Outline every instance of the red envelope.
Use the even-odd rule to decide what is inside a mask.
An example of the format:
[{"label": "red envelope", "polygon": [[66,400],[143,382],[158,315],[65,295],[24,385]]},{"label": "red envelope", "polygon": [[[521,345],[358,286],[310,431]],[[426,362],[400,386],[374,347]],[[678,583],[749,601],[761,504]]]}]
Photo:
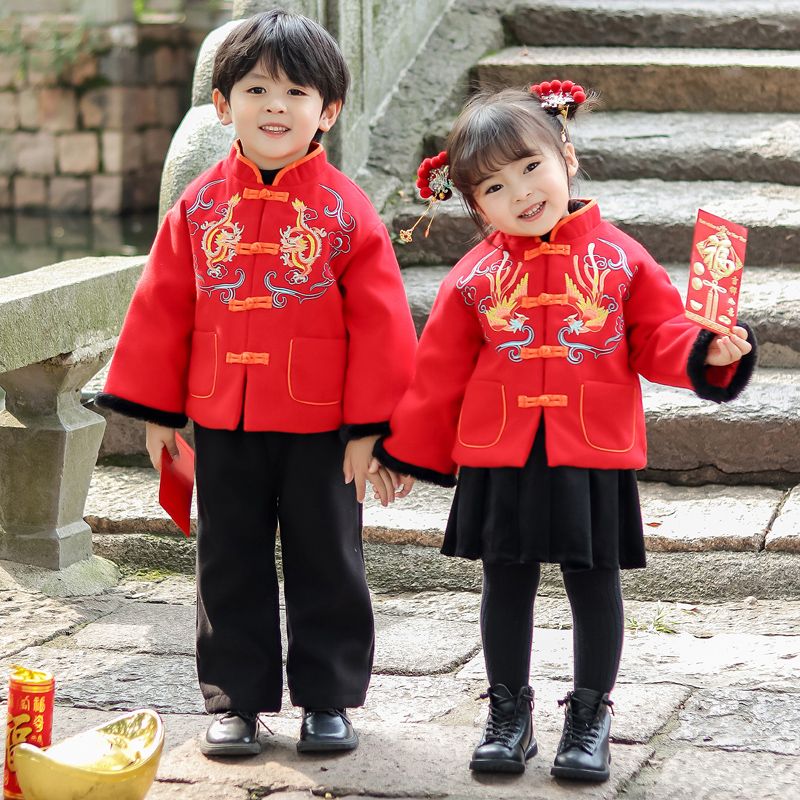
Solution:
[{"label": "red envelope", "polygon": [[687,317],[713,332],[724,335],[730,333],[737,320],[738,305],[748,232],[746,228],[699,209],[692,243],[689,286],[686,299],[685,312]]},{"label": "red envelope", "polygon": [[188,538],[190,534],[191,505],[194,480],[194,453],[192,449],[180,435],[176,433],[176,442],[180,456],[174,461],[165,446],[162,451],[162,465],[159,490],[159,500],[160,504]]}]

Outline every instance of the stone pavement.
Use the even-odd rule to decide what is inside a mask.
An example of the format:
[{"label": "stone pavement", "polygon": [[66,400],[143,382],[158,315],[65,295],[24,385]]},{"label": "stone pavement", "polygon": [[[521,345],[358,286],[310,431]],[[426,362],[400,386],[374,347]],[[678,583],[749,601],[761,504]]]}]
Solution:
[{"label": "stone pavement", "polygon": [[288,705],[280,715],[264,715],[263,754],[241,761],[208,760],[197,751],[197,738],[207,723],[197,689],[193,654],[194,584],[189,576],[163,575],[156,578],[129,576],[115,589],[95,598],[50,599],[9,586],[0,589],[4,621],[0,642],[0,670],[16,663],[53,670],[57,678],[56,740],[106,720],[122,710],[148,706],[159,710],[166,722],[167,744],[150,800],[253,800],[277,794],[286,800],[304,797],[503,798],[547,799],[574,796],[593,798],[756,800],[792,797],[800,778],[800,601],[751,599],[718,604],[627,602],[627,640],[614,700],[612,779],[607,784],[583,786],[554,781],[548,773],[563,719],[555,701],[568,690],[571,673],[571,633],[567,601],[555,595],[538,598],[532,672],[540,750],[524,776],[473,776],[467,768],[469,755],[480,734],[486,706],[477,696],[486,687],[478,627],[479,594],[470,592],[374,593],[378,637],[374,674],[366,706],[351,714],[362,738],[357,752],[333,757],[298,756],[294,746],[300,715]]}]

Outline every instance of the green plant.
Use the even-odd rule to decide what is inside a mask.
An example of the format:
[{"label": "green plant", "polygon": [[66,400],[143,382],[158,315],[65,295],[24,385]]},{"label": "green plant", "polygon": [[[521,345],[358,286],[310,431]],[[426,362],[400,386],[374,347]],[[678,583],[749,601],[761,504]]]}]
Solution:
[{"label": "green plant", "polygon": [[650,632],[670,634],[674,634],[678,632],[674,621],[669,619],[668,613],[667,609],[659,605],[656,609],[651,620],[648,622],[642,619],[639,619],[631,615],[627,617],[625,624],[627,629],[634,632]]}]

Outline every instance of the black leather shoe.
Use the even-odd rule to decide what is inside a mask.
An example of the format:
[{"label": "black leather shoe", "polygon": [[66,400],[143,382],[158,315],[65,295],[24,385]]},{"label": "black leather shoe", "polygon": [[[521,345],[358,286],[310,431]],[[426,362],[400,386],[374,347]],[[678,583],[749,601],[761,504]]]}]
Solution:
[{"label": "black leather shoe", "polygon": [[331,709],[304,709],[299,741],[297,743],[297,752],[324,752],[354,750],[358,745],[358,737],[344,709]]},{"label": "black leather shoe", "polygon": [[593,690],[577,688],[558,703],[565,706],[565,719],[564,728],[551,774],[557,777],[577,780],[602,782],[608,779],[610,772],[609,766],[611,761],[609,742],[612,706],[609,696]]},{"label": "black leather shoe", "polygon": [[200,750],[204,755],[217,756],[239,756],[254,755],[261,752],[261,745],[257,737],[258,713],[232,710],[227,712],[217,715],[206,731],[205,737],[200,741]]},{"label": "black leather shoe", "polygon": [[497,684],[490,687],[487,693],[481,696],[490,700],[488,719],[480,742],[474,751],[470,763],[470,769],[479,772],[496,772],[519,773],[524,772],[527,759],[535,755],[538,748],[533,733],[532,713],[533,703],[533,692],[530,686],[525,686],[514,696],[505,685]]}]

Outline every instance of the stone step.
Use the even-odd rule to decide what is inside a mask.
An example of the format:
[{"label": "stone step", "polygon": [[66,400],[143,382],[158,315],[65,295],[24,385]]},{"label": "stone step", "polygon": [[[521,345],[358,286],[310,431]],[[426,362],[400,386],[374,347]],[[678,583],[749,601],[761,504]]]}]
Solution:
[{"label": "stone step", "polygon": [[[628,112],[596,112],[571,126],[571,136],[576,147],[582,171],[593,180],[632,180],[652,178],[670,181],[708,181],[769,182],[800,185],[800,114],[695,113],[681,112],[668,113]],[[424,140],[424,156],[431,156],[441,151],[453,122],[453,117],[438,124]]]},{"label": "stone step", "polygon": [[[800,187],[765,183],[739,183],[731,181],[665,181],[656,179],[593,181],[583,179],[576,187],[576,196],[597,198],[604,216],[639,241],[662,263],[686,261],[690,251],[697,211],[701,208],[748,227],[747,265],[752,266],[797,264],[797,232],[800,225]],[[476,242],[476,228],[459,202],[453,200],[441,204],[429,238],[417,234],[409,245],[397,244],[396,252],[402,266],[430,265],[454,263]],[[419,203],[407,200],[398,206],[391,228],[395,235],[402,229],[411,227],[425,208]]]},{"label": "stone step", "polygon": [[[800,369],[761,368],[757,370],[750,385],[735,402],[719,405],[701,400],[690,391],[644,382],[644,405],[648,428],[648,467],[643,477],[680,484],[696,485],[701,483],[787,485],[800,481]],[[144,423],[102,410],[94,409],[104,414],[108,423],[100,454],[104,463],[143,465],[149,463],[144,452]],[[185,436],[191,442],[190,428]]]},{"label": "stone step", "polygon": [[521,0],[504,16],[504,23],[509,39],[520,44],[533,45],[605,46],[711,48],[794,49],[800,41],[800,3],[795,0],[768,2],[761,0],[727,0],[721,4],[705,0],[682,0],[675,2],[660,0]]},{"label": "stone step", "polygon": [[800,112],[800,52],[787,50],[762,50],[590,47],[511,47],[483,58],[473,68],[471,76],[475,84],[487,88],[522,86],[556,77],[567,78],[600,92],[604,111],[661,111]]},{"label": "stone step", "polygon": [[[639,482],[649,569],[624,573],[626,598],[695,601],[700,599],[797,597],[796,576],[800,561],[800,486],[790,490],[759,487],[704,486],[695,488],[670,486],[662,483]],[[385,509],[368,497],[364,514],[365,554],[371,588],[384,591],[480,590],[480,563],[442,558],[438,553],[453,491],[418,483],[409,497]],[[152,469],[98,467],[94,474],[86,506],[86,519],[94,531],[94,552],[129,570],[152,570],[194,573],[195,538],[185,539],[157,504],[157,478]],[[544,591],[560,591],[561,580],[555,567],[544,570]]]},{"label": "stone step", "polygon": [[[742,284],[740,303],[740,315],[755,331],[760,345],[759,366],[800,369],[800,268],[774,267],[763,267],[746,272]],[[440,283],[451,267],[412,267],[402,270],[407,294],[418,333],[422,332]],[[666,268],[673,283],[685,299],[688,277],[687,266],[679,264],[667,264]]]}]

